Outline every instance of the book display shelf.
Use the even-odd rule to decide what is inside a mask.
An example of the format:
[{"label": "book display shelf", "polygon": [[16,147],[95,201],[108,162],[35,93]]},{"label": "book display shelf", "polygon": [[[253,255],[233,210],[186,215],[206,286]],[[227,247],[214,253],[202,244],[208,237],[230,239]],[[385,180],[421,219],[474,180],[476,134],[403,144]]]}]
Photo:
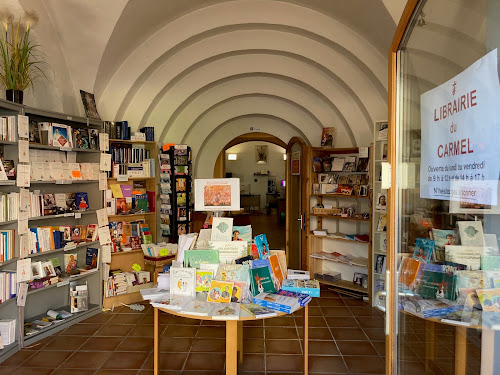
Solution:
[{"label": "book display shelf", "polygon": [[380,134],[379,130],[387,121],[375,122],[374,140],[373,144],[374,156],[372,159],[372,169],[374,172],[371,177],[372,179],[373,199],[372,210],[372,263],[373,267],[372,271],[372,295],[379,291],[385,290],[385,274],[387,258],[387,189],[382,188],[382,167],[383,163],[388,163],[388,148],[387,133]]},{"label": "book display shelf", "polygon": [[313,147],[308,149],[307,160],[311,160],[308,170],[309,182],[308,192],[310,206],[309,213],[308,259],[311,276],[341,293],[358,297],[371,296],[370,291],[371,264],[370,249],[370,227],[371,223],[370,206],[370,168],[369,157],[371,152],[369,147],[336,149],[323,147]]},{"label": "book display shelf", "polygon": [[[16,177],[29,183],[24,187],[29,193],[29,207],[24,211],[20,195],[23,188],[17,186],[16,178],[0,182],[1,206],[0,233],[2,237],[0,272],[15,284],[17,262],[23,259],[31,259],[32,264],[36,262],[59,263],[63,274],[55,277],[36,279],[32,272],[30,281],[23,282],[29,286],[24,307],[18,307],[14,291],[2,284],[4,300],[0,304],[0,319],[15,320],[15,342],[0,349],[0,363],[21,348],[27,346],[100,312],[102,305],[102,282],[99,261],[95,269],[88,271],[73,271],[70,276],[65,273],[65,255],[72,254],[76,255],[75,267],[85,269],[87,248],[100,249],[99,241],[82,238],[71,240],[63,235],[63,226],[80,229],[97,222],[95,211],[104,207],[102,194],[99,190],[98,178],[100,157],[98,146],[98,132],[102,125],[100,121],[37,109],[0,100],[0,117],[8,117],[11,124],[15,122],[15,128],[11,128],[9,141],[0,141],[1,156],[3,160],[13,164]],[[70,285],[88,285],[88,309],[74,314],[70,317],[41,329],[26,332],[25,325],[47,316],[47,310],[70,312]],[[47,138],[50,131],[43,131],[42,123],[51,123],[48,128],[55,129],[61,127],[66,130],[59,146],[47,145]],[[19,123],[27,119],[23,116],[28,116],[29,136],[18,134]],[[55,170],[60,173],[62,164],[77,166],[66,170],[70,174],[65,174],[63,179],[56,178]],[[25,213],[28,218],[28,234],[19,235]],[[84,148],[79,148],[81,139],[77,145],[75,135],[86,134]],[[45,236],[36,231],[42,228],[46,230]],[[30,141],[24,149],[22,141]],[[8,200],[9,193],[11,198],[17,194],[17,199]],[[20,160],[21,154],[30,160]],[[19,293],[21,283],[17,283],[17,293]],[[22,171],[28,165],[31,171]],[[20,248],[26,238],[26,247]]]},{"label": "book display shelf", "polygon": [[177,243],[179,235],[189,233],[191,229],[192,194],[191,159],[191,148],[186,145],[174,145],[166,149],[161,149],[160,160],[160,198],[161,202],[160,213],[160,219],[161,233],[162,237],[167,238],[169,242]]},{"label": "book display shelf", "polygon": [[[137,263],[143,270],[145,266],[143,252],[139,244],[156,242],[157,234],[156,201],[157,194],[156,169],[156,161],[158,160],[157,145],[155,141],[110,139],[109,142],[112,165],[111,170],[108,174],[108,194],[106,201],[113,245],[109,267],[110,272],[117,270],[128,272],[132,271],[132,266]],[[153,287],[151,283],[146,283],[128,287],[125,294],[110,296],[103,295],[103,307],[109,308],[118,303],[134,303],[142,300],[140,293],[141,289]],[[127,224],[140,224],[138,239],[141,243],[134,244],[127,241],[122,243],[120,230],[112,230],[121,226],[125,228]],[[127,185],[131,191],[132,195],[130,199],[132,206],[127,201],[127,208],[121,207],[121,199],[125,200],[125,192]],[[122,192],[123,198],[115,197],[116,191]],[[141,199],[145,201],[143,207],[138,203]]]}]

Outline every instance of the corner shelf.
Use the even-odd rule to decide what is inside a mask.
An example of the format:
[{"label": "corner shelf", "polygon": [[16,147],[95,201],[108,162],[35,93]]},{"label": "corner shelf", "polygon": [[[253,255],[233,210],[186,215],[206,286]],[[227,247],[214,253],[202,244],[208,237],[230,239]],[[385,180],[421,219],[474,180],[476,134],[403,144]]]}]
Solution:
[{"label": "corner shelf", "polygon": [[311,213],[310,216],[314,216],[324,218],[334,219],[343,220],[350,220],[357,221],[370,222],[370,219],[357,218],[349,217],[342,217],[337,215],[319,214],[315,214]]}]

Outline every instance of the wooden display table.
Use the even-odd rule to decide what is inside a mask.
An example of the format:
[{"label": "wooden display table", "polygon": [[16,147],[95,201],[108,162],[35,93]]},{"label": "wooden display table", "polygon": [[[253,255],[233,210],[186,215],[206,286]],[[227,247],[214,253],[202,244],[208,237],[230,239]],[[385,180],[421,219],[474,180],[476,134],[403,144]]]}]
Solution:
[{"label": "wooden display table", "polygon": [[[239,350],[239,362],[241,363],[243,359],[243,322],[248,321],[262,319],[271,319],[276,316],[288,315],[284,313],[278,313],[275,316],[266,318],[256,318],[245,311],[241,310],[239,320],[226,320],[226,375],[237,375],[238,353]],[[175,311],[154,307],[154,375],[159,375],[159,312],[162,311],[178,316],[186,318],[204,320],[210,320],[225,321],[220,319],[214,319],[208,316],[200,316],[184,314]],[[304,308],[304,337],[303,354],[304,358],[303,369],[305,375],[309,374],[308,373],[308,304]]]}]

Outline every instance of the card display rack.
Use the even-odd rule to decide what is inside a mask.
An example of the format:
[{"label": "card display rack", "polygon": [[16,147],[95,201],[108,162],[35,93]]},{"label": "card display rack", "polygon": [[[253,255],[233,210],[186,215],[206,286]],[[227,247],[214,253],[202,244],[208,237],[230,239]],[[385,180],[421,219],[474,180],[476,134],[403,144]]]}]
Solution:
[{"label": "card display rack", "polygon": [[[24,336],[24,324],[45,316],[48,310],[65,310],[69,312],[69,283],[62,282],[38,289],[28,290],[25,307],[18,307],[15,297],[0,304],[0,319],[16,319],[15,342],[0,349],[0,363],[25,346],[33,344],[42,339],[100,312],[102,307],[102,279],[100,270],[72,277],[70,282],[87,283],[89,290],[89,309],[48,327],[31,336]],[[88,197],[89,210],[80,212],[34,217],[28,220],[29,227],[44,226],[56,227],[60,225],[85,225],[97,223],[96,210],[104,207],[102,195],[97,180],[78,180],[59,184],[55,181],[32,181],[27,189],[32,192],[36,190],[41,194],[86,192]],[[70,126],[74,129],[101,129],[102,121],[47,111],[0,100],[0,116],[10,116],[25,115],[29,117],[29,121],[58,123]],[[36,143],[29,143],[29,149],[55,151],[63,153],[75,152],[77,163],[99,163],[100,151],[75,148],[67,149]],[[18,220],[0,222],[0,230],[15,230],[15,243],[14,258],[0,264],[0,271],[16,271],[16,265],[21,256],[19,247]],[[64,248],[61,248],[27,255],[34,261],[47,261],[51,258],[58,258],[61,265],[64,265]],[[4,160],[13,160],[17,170],[19,149],[18,142],[0,141],[0,146],[3,150]],[[87,247],[100,248],[99,242],[81,242],[70,251],[77,254],[77,267],[84,267]],[[0,181],[0,191],[4,193],[19,192],[16,181]]]},{"label": "card display rack", "polygon": [[180,234],[189,233],[191,229],[192,199],[192,181],[191,148],[186,145],[174,145],[161,150],[160,157],[160,224],[162,237],[166,238],[169,242],[176,243]]}]

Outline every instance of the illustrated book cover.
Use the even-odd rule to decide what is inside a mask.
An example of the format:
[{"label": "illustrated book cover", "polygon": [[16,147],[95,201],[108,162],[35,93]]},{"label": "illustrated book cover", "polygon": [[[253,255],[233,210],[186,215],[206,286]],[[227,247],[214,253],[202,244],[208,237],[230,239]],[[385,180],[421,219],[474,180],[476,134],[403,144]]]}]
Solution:
[{"label": "illustrated book cover", "polygon": [[252,295],[255,296],[260,293],[266,292],[267,293],[275,293],[276,291],[273,281],[271,277],[270,272],[268,267],[259,267],[261,268],[250,269],[250,278]]},{"label": "illustrated book cover", "polygon": [[445,245],[459,245],[458,231],[454,230],[447,230],[432,228],[432,237],[435,243],[434,256],[436,260],[441,261],[445,261]]},{"label": "illustrated book cover", "polygon": [[423,298],[430,299],[447,299],[453,301],[456,299],[456,276],[441,272],[426,271],[423,272],[422,280],[421,278],[419,288],[419,293]]},{"label": "illustrated book cover", "polygon": [[219,217],[214,217],[212,222],[211,241],[232,241],[233,218]]},{"label": "illustrated book cover", "polygon": [[170,294],[176,295],[194,297],[196,296],[196,268],[178,268],[172,267],[170,270]]},{"label": "illustrated book cover", "polygon": [[269,245],[267,240],[267,236],[264,234],[260,234],[254,238],[259,254],[259,258],[261,259],[265,259],[269,257],[270,255],[269,249]]},{"label": "illustrated book cover", "polygon": [[231,302],[225,305],[219,305],[214,308],[212,314],[212,319],[219,320],[238,320],[240,315],[240,304]]},{"label": "illustrated book cover", "polygon": [[484,238],[482,222],[480,221],[458,221],[457,224],[460,234],[461,244],[467,246],[484,246]]},{"label": "illustrated book cover", "polygon": [[229,303],[231,298],[234,283],[228,281],[224,282],[222,281],[212,280],[210,284],[210,288],[207,297],[207,301],[210,302],[225,303]]},{"label": "illustrated book cover", "polygon": [[196,291],[199,292],[205,292],[209,291],[211,280],[212,282],[213,276],[213,271],[211,270],[197,269],[196,272]]},{"label": "illustrated book cover", "polygon": [[326,147],[331,147],[333,146],[334,128],[332,127],[324,127],[322,131],[321,144],[321,146]]},{"label": "illustrated book cover", "polygon": [[472,271],[480,269],[481,261],[481,256],[483,256],[485,252],[485,247],[479,246],[473,246],[445,245],[445,260],[448,261],[457,263],[467,265],[468,269]]},{"label": "illustrated book cover", "polygon": [[417,260],[427,263],[431,260],[432,253],[434,249],[435,244],[433,240],[422,238],[416,238],[413,255],[412,257]]}]

